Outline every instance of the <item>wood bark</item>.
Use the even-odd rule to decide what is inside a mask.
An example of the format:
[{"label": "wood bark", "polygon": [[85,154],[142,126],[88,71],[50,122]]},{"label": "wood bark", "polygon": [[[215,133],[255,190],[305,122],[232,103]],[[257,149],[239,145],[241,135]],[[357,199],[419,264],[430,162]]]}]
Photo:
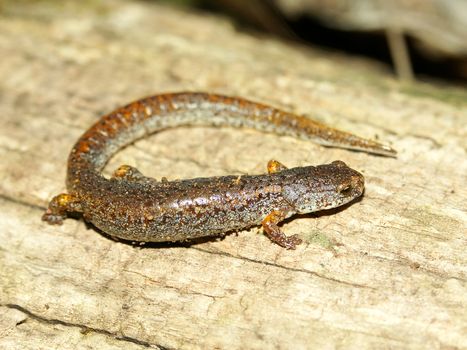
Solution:
[{"label": "wood bark", "polygon": [[[148,347],[167,349],[273,349],[338,348],[444,349],[467,348],[467,230],[466,91],[447,86],[422,84],[400,85],[384,68],[368,61],[292,45],[235,30],[229,21],[200,13],[189,13],[143,1],[62,2],[1,2],[0,53],[0,348],[15,349],[82,348],[136,349]],[[39,220],[51,196],[63,191],[67,156],[74,142],[99,116],[133,100],[156,93],[181,90],[206,91],[242,96],[306,115],[345,130],[391,143],[400,154],[394,159],[323,147],[286,137],[225,128],[179,128],[158,133],[119,152],[105,169],[107,175],[121,164],[132,164],[149,176],[175,178],[263,172],[271,157],[291,166],[318,164],[340,159],[365,174],[366,190],[363,199],[341,210],[296,218],[283,225],[286,234],[299,234],[306,242],[293,252],[274,245],[257,228],[187,247],[126,244],[109,239],[77,220],[67,219],[63,226],[50,226]]]}]

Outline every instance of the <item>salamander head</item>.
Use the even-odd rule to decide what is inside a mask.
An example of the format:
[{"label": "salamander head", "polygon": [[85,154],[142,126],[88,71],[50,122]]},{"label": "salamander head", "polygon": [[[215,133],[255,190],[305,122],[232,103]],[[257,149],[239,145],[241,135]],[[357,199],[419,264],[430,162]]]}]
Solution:
[{"label": "salamander head", "polygon": [[313,166],[291,169],[295,172],[287,175],[288,181],[283,187],[283,197],[293,206],[297,213],[303,214],[326,209],[334,208],[345,204],[362,195],[364,190],[364,178],[362,174],[350,168],[343,161],[335,161],[330,164],[321,165],[314,167]]}]

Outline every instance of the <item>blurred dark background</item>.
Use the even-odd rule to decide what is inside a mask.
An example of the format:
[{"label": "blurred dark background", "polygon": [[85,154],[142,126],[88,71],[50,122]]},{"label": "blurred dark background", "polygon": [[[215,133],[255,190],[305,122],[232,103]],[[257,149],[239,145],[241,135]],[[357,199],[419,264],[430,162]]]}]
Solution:
[{"label": "blurred dark background", "polygon": [[233,19],[239,30],[252,31],[273,35],[302,44],[318,47],[334,52],[345,52],[349,54],[364,56],[382,62],[388,66],[400,80],[406,81],[419,80],[441,80],[467,87],[467,0],[336,0],[152,0],[166,3],[176,6],[185,6],[226,15]]}]

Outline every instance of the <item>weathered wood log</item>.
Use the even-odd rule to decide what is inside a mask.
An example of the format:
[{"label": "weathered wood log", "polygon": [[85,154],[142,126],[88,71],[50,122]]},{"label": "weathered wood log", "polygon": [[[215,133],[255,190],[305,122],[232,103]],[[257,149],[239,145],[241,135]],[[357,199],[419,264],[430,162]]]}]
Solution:
[{"label": "weathered wood log", "polygon": [[[77,348],[252,348],[467,348],[467,227],[466,92],[445,86],[400,85],[373,63],[312,50],[236,32],[229,22],[202,14],[191,14],[145,2],[62,2],[4,3],[0,27],[0,223],[0,348],[14,349]],[[198,90],[243,96],[316,118],[336,127],[368,137],[378,136],[400,151],[396,159],[321,147],[307,142],[244,130],[205,128],[182,128],[160,132],[120,152],[106,168],[107,175],[121,164],[132,164],[149,176],[175,178],[264,172],[267,160],[274,158],[290,166],[325,163],[339,158],[365,174],[367,190],[362,200],[341,210],[290,220],[283,228],[289,234],[300,234],[306,242],[293,252],[274,245],[257,228],[187,247],[180,245],[148,245],[140,247],[111,240],[77,220],[66,220],[63,226],[49,226],[39,220],[51,196],[63,190],[67,155],[77,137],[103,113],[145,95],[178,90]]]}]

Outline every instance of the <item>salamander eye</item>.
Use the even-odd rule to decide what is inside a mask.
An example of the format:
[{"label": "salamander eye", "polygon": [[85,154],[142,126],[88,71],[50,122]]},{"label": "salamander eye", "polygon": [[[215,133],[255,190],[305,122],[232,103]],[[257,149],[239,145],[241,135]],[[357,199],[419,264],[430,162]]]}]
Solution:
[{"label": "salamander eye", "polygon": [[349,195],[351,192],[352,188],[351,184],[347,183],[343,183],[345,184],[340,184],[337,188],[337,192],[345,196]]},{"label": "salamander eye", "polygon": [[335,161],[334,161],[330,164],[332,164],[339,167],[347,167],[346,163],[342,162],[344,161],[337,160]]}]

